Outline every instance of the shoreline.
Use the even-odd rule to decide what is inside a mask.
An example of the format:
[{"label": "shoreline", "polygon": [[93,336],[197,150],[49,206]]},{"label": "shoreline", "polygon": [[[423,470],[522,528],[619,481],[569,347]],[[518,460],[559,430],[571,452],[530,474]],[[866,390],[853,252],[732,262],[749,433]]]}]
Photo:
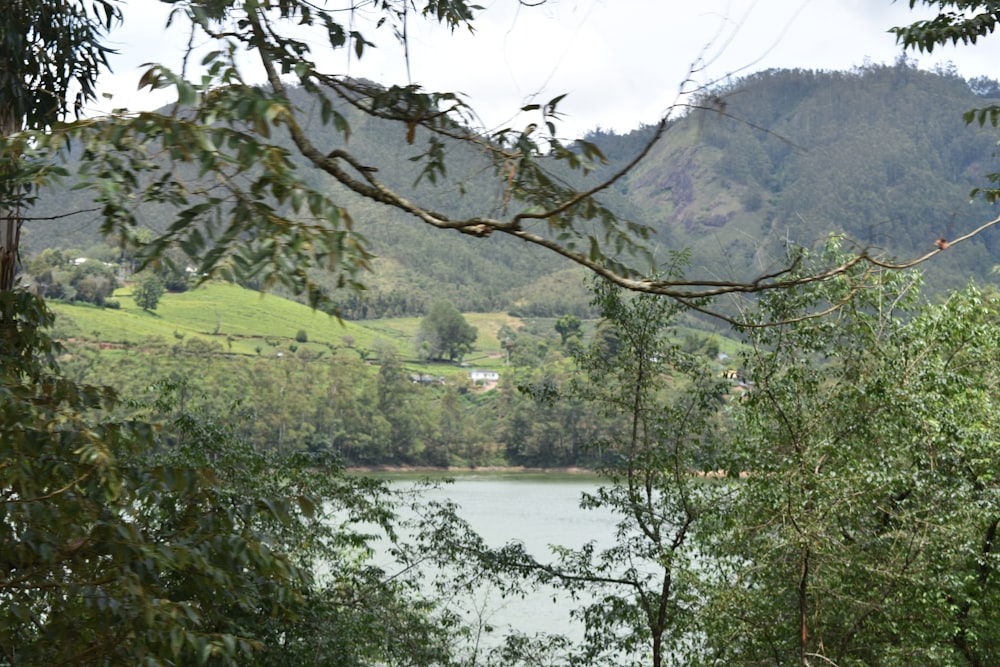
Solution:
[{"label": "shoreline", "polygon": [[[583,475],[600,476],[600,472],[596,469],[579,467],[555,467],[551,468],[541,467],[509,466],[452,467],[376,465],[374,466],[352,466],[344,468],[345,472],[351,474],[398,474],[402,475],[428,473],[444,475],[453,474],[521,474]],[[724,479],[730,476],[725,470],[691,471],[694,476],[716,479]],[[746,471],[741,471],[734,477],[743,478],[748,477],[750,473]]]},{"label": "shoreline", "polygon": [[542,474],[597,475],[597,470],[579,467],[559,467],[553,468],[514,466],[444,467],[424,466],[399,466],[378,465],[374,466],[351,466],[344,469],[346,473],[375,473],[398,474],[428,473],[447,474],[465,474],[486,473],[515,474],[519,473]]}]

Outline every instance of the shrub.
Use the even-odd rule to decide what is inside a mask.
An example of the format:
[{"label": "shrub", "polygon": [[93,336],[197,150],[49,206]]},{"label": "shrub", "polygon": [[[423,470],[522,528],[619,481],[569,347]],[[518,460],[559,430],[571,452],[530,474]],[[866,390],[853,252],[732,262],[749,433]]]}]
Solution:
[{"label": "shrub", "polygon": [[296,334],[295,340],[300,343],[304,343],[308,342],[308,338],[307,333],[305,329],[299,329]]}]

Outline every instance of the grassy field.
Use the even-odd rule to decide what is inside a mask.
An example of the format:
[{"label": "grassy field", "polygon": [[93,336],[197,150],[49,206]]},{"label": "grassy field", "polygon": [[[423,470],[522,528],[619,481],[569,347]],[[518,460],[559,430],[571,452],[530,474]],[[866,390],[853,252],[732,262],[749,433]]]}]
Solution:
[{"label": "grassy field", "polygon": [[[58,336],[101,344],[139,346],[152,339],[160,339],[171,344],[198,338],[221,345],[227,353],[249,355],[267,355],[288,354],[291,349],[333,350],[338,354],[360,354],[363,358],[374,357],[386,346],[391,346],[412,366],[424,368],[424,372],[448,376],[463,374],[468,371],[453,364],[422,364],[416,359],[414,342],[421,318],[402,318],[357,322],[342,321],[292,301],[226,284],[212,283],[181,293],[164,294],[155,312],[144,311],[135,305],[129,288],[119,289],[115,294],[121,305],[121,309],[104,309],[85,304],[49,303],[57,315]],[[504,323],[519,327],[519,320],[500,313],[479,314],[466,314],[467,321],[478,328],[479,334],[475,349],[465,360],[467,367],[496,369],[502,366],[502,353],[496,333]],[[300,330],[306,333],[307,343],[295,340]]]},{"label": "grassy field", "polygon": [[[57,336],[112,348],[124,346],[140,348],[155,339],[171,344],[190,344],[194,338],[218,346],[220,352],[237,355],[283,356],[302,350],[314,350],[317,354],[356,355],[363,359],[377,359],[384,349],[392,347],[410,370],[457,380],[466,375],[469,369],[503,370],[503,355],[496,332],[505,324],[516,330],[524,324],[537,331],[553,331],[554,320],[524,320],[501,313],[465,313],[466,320],[479,331],[474,350],[464,358],[462,366],[450,363],[427,363],[417,359],[415,342],[421,318],[397,318],[354,322],[342,321],[289,300],[221,283],[211,283],[182,293],[164,295],[155,311],[147,312],[135,305],[129,288],[119,289],[115,295],[121,305],[121,309],[104,309],[84,304],[50,303],[57,316]],[[722,336],[716,336],[719,350],[734,358],[738,354],[740,343]],[[680,328],[677,337],[693,334],[704,338],[705,332]],[[585,322],[585,336],[593,331],[593,322]],[[307,342],[296,340],[300,331],[305,331]]]}]

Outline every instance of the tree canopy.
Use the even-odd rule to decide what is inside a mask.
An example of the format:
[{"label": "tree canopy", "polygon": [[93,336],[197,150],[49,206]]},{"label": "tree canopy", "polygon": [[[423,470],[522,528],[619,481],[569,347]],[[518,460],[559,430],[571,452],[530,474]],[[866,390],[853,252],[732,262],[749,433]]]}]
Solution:
[{"label": "tree canopy", "polygon": [[151,273],[141,277],[141,280],[134,285],[133,290],[133,298],[137,305],[146,311],[155,311],[165,291],[163,283],[158,276]]},{"label": "tree canopy", "polygon": [[446,354],[449,360],[459,360],[470,351],[478,333],[476,328],[469,324],[459,310],[450,302],[437,302],[432,304],[427,314],[421,321],[417,337],[418,348],[430,359],[442,359]]},{"label": "tree canopy", "polygon": [[673,312],[661,300],[597,287],[602,314],[617,330],[620,344],[611,354],[596,341],[575,353],[579,373],[573,382],[530,385],[532,396],[546,404],[565,401],[567,391],[585,398],[584,415],[598,411],[618,418],[615,427],[590,441],[601,456],[602,488],[582,496],[581,508],[613,513],[616,520],[615,542],[558,549],[545,561],[515,541],[495,550],[476,543],[455,543],[472,568],[509,574],[568,590],[581,601],[575,615],[584,629],[581,640],[564,645],[547,637],[518,636],[506,647],[526,663],[545,650],[565,653],[545,664],[630,665],[820,665],[887,667],[921,664],[978,666],[990,664],[998,649],[1000,488],[995,474],[997,415],[998,295],[969,287],[936,304],[919,304],[919,274],[886,271],[877,288],[865,291],[826,319],[802,318],[820,305],[841,301],[852,281],[841,280],[770,294],[754,317],[777,325],[746,328],[748,344],[737,377],[720,377],[701,355],[687,353],[666,335]]},{"label": "tree canopy", "polygon": [[[938,9],[938,15],[934,18],[915,21],[909,25],[892,28],[897,40],[904,48],[931,53],[936,47],[948,45],[973,45],[994,32],[1000,20],[1000,4],[992,0],[910,0],[908,5],[912,8],[919,4]],[[977,123],[982,126],[988,124],[995,128],[1000,126],[1000,105],[993,104],[970,110],[964,116],[966,123]],[[972,195],[982,195],[986,201],[993,203],[1000,200],[1000,174],[992,173],[987,176],[993,187],[973,189]]]},{"label": "tree canopy", "polygon": [[581,334],[581,322],[579,318],[570,314],[566,314],[558,318],[554,326],[556,331],[560,334],[561,341],[564,345],[571,337],[579,337]]},{"label": "tree canopy", "polygon": [[[713,648],[725,663],[873,665],[938,664],[987,665],[997,650],[997,483],[989,462],[995,460],[996,402],[990,397],[996,389],[996,295],[969,288],[936,305],[918,306],[919,275],[885,274],[878,289],[866,292],[819,326],[807,323],[752,332],[743,371],[749,387],[729,444],[722,453],[725,468],[749,474],[707,528],[705,539],[723,572],[704,617],[712,619]],[[760,319],[793,319],[790,312],[810,310],[815,299],[836,300],[847,284],[834,282],[819,291],[777,294],[766,300]]]},{"label": "tree canopy", "polygon": [[113,390],[66,380],[54,359],[62,350],[47,334],[53,318],[41,300],[20,290],[0,293],[0,477],[0,662],[11,665],[205,664],[218,665],[394,664],[415,665],[447,664],[452,644],[448,621],[418,589],[411,567],[387,574],[393,560],[373,562],[367,542],[380,533],[389,545],[398,542],[394,509],[400,502],[377,480],[344,478],[336,462],[326,456],[270,454],[256,450],[240,436],[240,407],[231,407],[225,418],[185,405],[193,388],[183,382],[158,382],[151,396],[132,396],[127,407]]},{"label": "tree canopy", "polygon": [[[70,96],[74,96],[72,107],[78,115],[84,103],[95,99],[98,75],[107,67],[108,48],[102,42],[108,30],[121,18],[120,9],[113,0],[53,2],[49,0],[13,0],[7,4],[4,17],[0,24],[0,134],[6,139],[22,130],[47,131],[70,111]],[[41,174],[53,165],[25,163],[22,159],[23,150],[16,146],[0,150],[0,290],[13,289],[20,242],[23,206],[31,202]]]}]

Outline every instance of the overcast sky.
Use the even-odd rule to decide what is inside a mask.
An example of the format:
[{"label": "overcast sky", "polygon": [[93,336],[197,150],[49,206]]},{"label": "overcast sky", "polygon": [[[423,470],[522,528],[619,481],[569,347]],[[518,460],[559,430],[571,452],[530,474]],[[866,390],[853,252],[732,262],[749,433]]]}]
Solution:
[{"label": "overcast sky", "polygon": [[[484,8],[475,23],[476,35],[461,30],[452,37],[444,28],[410,22],[410,79],[430,89],[464,92],[487,127],[518,126],[528,121],[512,115],[520,106],[568,93],[561,107],[566,116],[558,131],[568,138],[598,127],[623,132],[657,120],[674,103],[682,86],[708,85],[768,68],[847,70],[867,63],[892,63],[902,52],[888,29],[922,16],[909,9],[907,0],[571,0],[548,0],[539,7],[524,7],[515,0],[477,0]],[[102,80],[116,97],[106,107],[152,108],[167,101],[133,94],[144,62],[177,63],[186,42],[184,33],[164,30],[166,8],[155,0],[129,0],[125,6],[125,26],[114,31],[111,39],[121,53],[113,59],[114,75]],[[404,83],[408,80],[403,57],[384,25],[385,38],[359,61],[341,52],[327,67],[330,71],[366,77],[384,83]],[[961,75],[1000,77],[1000,35],[971,47],[949,48],[916,58],[927,68],[952,62]],[[347,6],[346,0],[328,0],[331,7]],[[693,82],[685,83],[694,65]]]}]

